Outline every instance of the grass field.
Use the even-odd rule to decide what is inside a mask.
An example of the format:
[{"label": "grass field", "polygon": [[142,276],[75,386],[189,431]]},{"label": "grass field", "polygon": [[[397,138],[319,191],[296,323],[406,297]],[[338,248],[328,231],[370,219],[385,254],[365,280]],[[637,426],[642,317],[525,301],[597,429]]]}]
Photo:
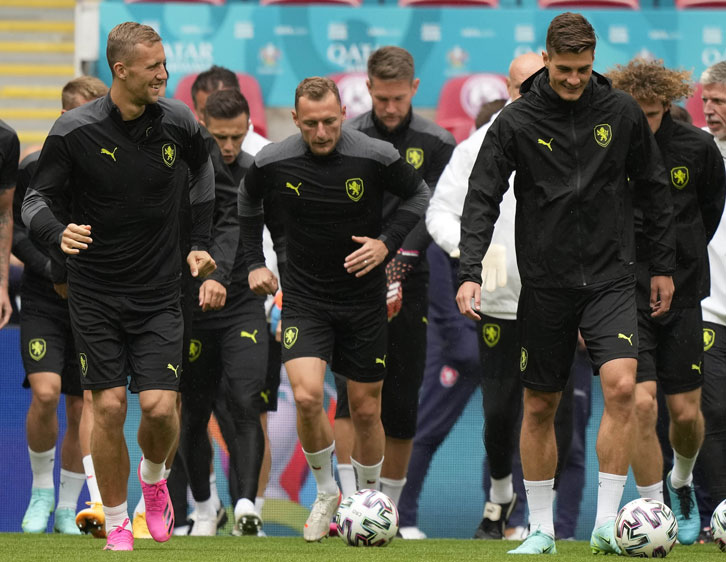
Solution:
[{"label": "grass field", "polygon": [[[136,540],[134,553],[114,553],[101,551],[105,541],[92,538],[46,535],[0,534],[0,561],[14,561],[92,562],[99,560],[107,561],[121,557],[125,559],[180,562],[187,561],[254,561],[295,562],[299,561],[326,562],[334,560],[399,561],[490,561],[510,559],[505,553],[519,543],[504,541],[485,541],[433,539],[418,541],[396,540],[387,548],[350,548],[336,538],[329,538],[318,544],[306,544],[302,538],[262,538],[221,536],[208,538],[190,537],[173,537],[168,543],[160,544],[150,540]],[[714,544],[685,546],[677,545],[667,559],[675,561],[726,561],[726,554],[721,553]],[[556,559],[562,561],[593,560],[587,543],[561,541],[557,543],[558,552]]]}]

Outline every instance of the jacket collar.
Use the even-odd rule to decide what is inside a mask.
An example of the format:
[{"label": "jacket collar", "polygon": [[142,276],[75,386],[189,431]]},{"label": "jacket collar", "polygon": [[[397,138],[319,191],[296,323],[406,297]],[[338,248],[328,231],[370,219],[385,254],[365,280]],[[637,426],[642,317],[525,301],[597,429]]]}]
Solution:
[{"label": "jacket collar", "polygon": [[593,97],[604,91],[608,91],[612,89],[610,80],[597,72],[593,71],[590,79],[583,93],[577,101],[573,102],[563,100],[552,88],[549,83],[549,73],[546,67],[544,67],[528,78],[522,85],[520,89],[521,93],[524,94],[530,91],[544,100],[546,103],[569,109],[573,108],[578,109],[589,104]]},{"label": "jacket collar", "polygon": [[372,109],[370,113],[372,121],[375,127],[383,138],[387,138],[394,137],[406,130],[407,130],[411,122],[413,114],[412,106],[408,113],[401,123],[397,127],[390,131],[387,128],[377,117]]}]

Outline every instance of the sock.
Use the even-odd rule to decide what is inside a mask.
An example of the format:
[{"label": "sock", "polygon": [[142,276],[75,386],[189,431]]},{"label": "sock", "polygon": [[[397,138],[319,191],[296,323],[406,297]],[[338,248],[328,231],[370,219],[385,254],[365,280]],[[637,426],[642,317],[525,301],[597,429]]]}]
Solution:
[{"label": "sock", "polygon": [[89,493],[91,503],[102,503],[101,496],[95,474],[95,470],[91,456],[90,454],[83,457],[83,464],[86,476],[86,483]]},{"label": "sock", "polygon": [[692,473],[698,454],[697,452],[693,457],[687,457],[680,455],[674,448],[673,452],[674,456],[674,461],[673,468],[670,475],[670,480],[671,486],[675,489],[691,485],[693,478]]},{"label": "sock", "polygon": [[212,519],[216,520],[216,508],[214,504],[214,499],[210,497],[206,500],[196,502],[196,509],[198,516],[202,519],[208,520]]},{"label": "sock", "polygon": [[549,480],[539,481],[533,481],[523,480],[526,492],[529,513],[530,531],[533,532],[538,530],[554,538],[553,508],[554,496],[554,478]]},{"label": "sock", "polygon": [[657,500],[662,503],[664,502],[663,485],[663,481],[658,481],[657,483],[647,486],[636,486],[638,492],[641,498],[649,498]]},{"label": "sock", "polygon": [[86,480],[85,473],[74,473],[61,468],[60,475],[60,482],[57,509],[66,508],[72,509],[75,513],[77,506],[78,498]]},{"label": "sock", "polygon": [[317,491],[329,494],[334,494],[338,489],[333,473],[333,469],[332,456],[335,449],[335,441],[326,448],[316,452],[304,452],[306,458],[317,484]]},{"label": "sock", "polygon": [[210,497],[214,502],[215,514],[217,510],[219,510],[222,505],[221,501],[219,497],[216,482],[216,473],[212,470],[209,477],[210,493]]},{"label": "sock", "polygon": [[599,472],[598,477],[599,481],[595,529],[610,521],[613,521],[617,515],[624,488],[627,480],[627,475],[618,475]]},{"label": "sock", "polygon": [[354,494],[357,490],[355,473],[352,464],[338,464],[337,466],[339,478],[341,486],[341,491],[344,498],[346,498]]},{"label": "sock", "polygon": [[383,462],[383,456],[377,464],[368,466],[363,465],[351,457],[351,463],[354,469],[358,490],[369,489],[379,489],[380,485],[380,475]]},{"label": "sock", "polygon": [[256,496],[254,504],[256,513],[261,516],[265,500],[265,498],[264,497]]},{"label": "sock", "polygon": [[127,501],[114,507],[103,506],[105,518],[105,526],[107,534],[113,531],[114,527],[129,528],[129,522]]},{"label": "sock", "polygon": [[142,458],[140,469],[140,475],[143,482],[147,484],[155,484],[161,481],[164,477],[165,463],[155,463],[145,458]]},{"label": "sock", "polygon": [[33,478],[32,488],[50,489],[54,489],[53,473],[56,447],[55,446],[49,450],[42,452],[34,452],[28,446],[28,450]]},{"label": "sock", "polygon": [[165,466],[163,473],[163,479],[168,479],[168,478],[170,475],[172,469],[170,468],[166,468]]},{"label": "sock", "polygon": [[502,504],[507,504],[511,502],[514,494],[512,479],[512,474],[510,474],[500,479],[490,478],[491,482],[489,493],[489,501],[493,503]]},{"label": "sock", "polygon": [[236,502],[234,510],[235,522],[241,516],[247,514],[256,513],[253,502],[246,498],[241,498]]},{"label": "sock", "polygon": [[398,505],[402,491],[405,485],[407,480],[406,478],[400,479],[392,479],[381,477],[380,480],[380,488],[383,493],[392,499],[394,504]]}]

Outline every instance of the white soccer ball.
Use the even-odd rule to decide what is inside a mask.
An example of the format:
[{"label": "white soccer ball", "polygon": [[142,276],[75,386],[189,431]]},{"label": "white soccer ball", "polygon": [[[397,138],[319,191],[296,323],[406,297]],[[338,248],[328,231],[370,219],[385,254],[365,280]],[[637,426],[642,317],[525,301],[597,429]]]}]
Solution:
[{"label": "white soccer ball", "polygon": [[716,508],[712,514],[710,526],[711,526],[711,533],[714,541],[722,552],[726,552],[726,500],[723,500]]},{"label": "white soccer ball", "polygon": [[678,530],[677,520],[669,507],[654,499],[640,498],[627,503],[619,512],[615,521],[615,540],[625,556],[647,558],[664,558],[672,549],[676,541]]},{"label": "white soccer ball", "polygon": [[396,536],[399,526],[399,517],[397,508],[391,498],[379,491],[370,489],[363,489],[342,501],[336,513],[335,522],[339,535],[344,542],[350,546],[387,546]]}]

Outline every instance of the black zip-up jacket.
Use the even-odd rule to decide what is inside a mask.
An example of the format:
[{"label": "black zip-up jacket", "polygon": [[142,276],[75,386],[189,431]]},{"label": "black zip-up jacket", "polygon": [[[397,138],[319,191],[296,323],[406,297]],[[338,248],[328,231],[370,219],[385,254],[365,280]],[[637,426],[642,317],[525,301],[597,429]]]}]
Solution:
[{"label": "black zip-up jacket", "polygon": [[[676,237],[676,269],[673,276],[675,291],[671,308],[689,308],[697,306],[710,292],[710,279],[707,246],[718,226],[723,212],[726,195],[726,180],[722,157],[710,134],[686,123],[674,121],[668,111],[655,135],[668,174],[674,209]],[[648,266],[650,255],[648,240],[643,231],[642,207],[648,203],[641,201],[643,191],[635,184],[637,284],[638,308],[649,310],[650,280]]]},{"label": "black zip-up jacket", "polygon": [[481,283],[481,261],[490,243],[502,196],[508,187],[508,177],[516,170],[514,185],[517,202],[515,240],[518,265],[523,283],[542,288],[564,288],[582,286],[635,274],[635,254],[632,198],[627,179],[637,180],[643,198],[647,201],[644,232],[651,246],[650,275],[671,275],[675,268],[675,236],[670,189],[658,149],[643,112],[630,96],[611,87],[609,80],[594,72],[581,97],[575,102],[563,101],[550,87],[548,70],[542,69],[521,86],[522,97],[505,107],[488,131],[471,174],[461,222],[461,264],[459,280]]}]

